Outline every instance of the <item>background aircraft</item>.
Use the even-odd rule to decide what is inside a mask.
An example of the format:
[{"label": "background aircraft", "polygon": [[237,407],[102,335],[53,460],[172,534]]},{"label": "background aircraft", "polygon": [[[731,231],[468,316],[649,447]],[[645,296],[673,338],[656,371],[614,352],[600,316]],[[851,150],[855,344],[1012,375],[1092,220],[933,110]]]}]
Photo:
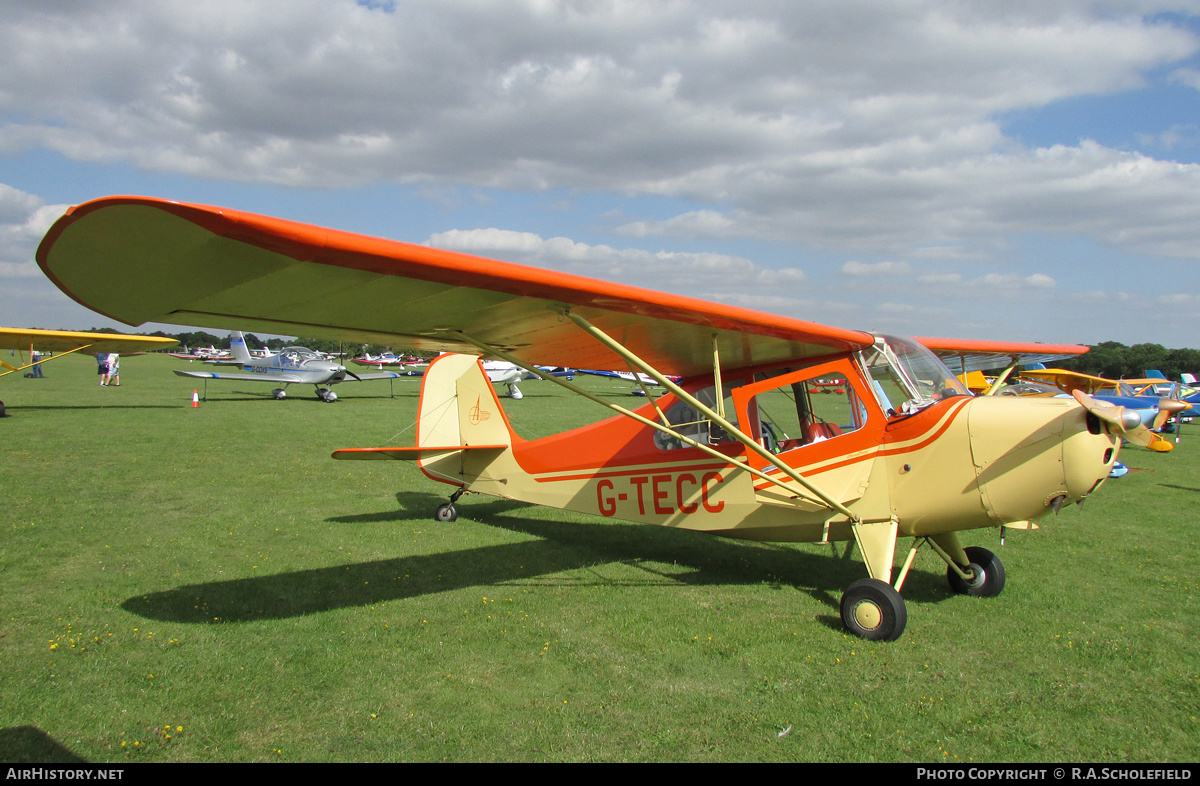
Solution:
[{"label": "background aircraft", "polygon": [[[4,370],[0,376],[20,371],[77,352],[86,350],[90,354],[132,354],[166,348],[178,343],[175,339],[94,332],[80,332],[11,328],[0,328],[0,349],[7,349],[25,353],[31,359],[17,366],[1,361],[0,365]],[[31,355],[35,351],[39,353],[55,353],[35,360]]]},{"label": "background aircraft", "polygon": [[[53,225],[37,250],[38,264],[59,287],[86,306],[133,325],[151,321],[214,327],[234,316],[257,330],[444,351],[423,375],[415,446],[337,450],[335,459],[416,460],[427,476],[457,488],[436,516],[451,521],[460,495],[472,492],[617,518],[744,539],[856,544],[868,576],[847,586],[840,603],[841,620],[853,634],[890,641],[902,635],[909,613],[900,591],[919,551],[926,548],[944,563],[949,586],[961,595],[994,596],[1003,589],[1006,574],[998,557],[986,548],[962,545],[959,532],[987,527],[1035,529],[1034,520],[1095,493],[1111,472],[1123,437],[1145,427],[1080,392],[1074,399],[971,396],[932,350],[1017,357],[1081,354],[1087,347],[1022,343],[912,339],[830,327],[731,306],[217,208],[138,197],[113,197],[75,206]],[[479,356],[507,361],[605,406],[617,416],[577,430],[529,441],[513,434]],[[632,411],[535,369],[537,365],[630,369],[650,376],[669,393]],[[836,381],[841,392],[809,393],[817,381]],[[214,284],[200,294],[184,284],[201,275]],[[913,539],[900,569],[895,565],[900,538]]]},{"label": "background aircraft", "polygon": [[291,384],[302,383],[312,384],[316,387],[317,397],[326,402],[334,402],[338,396],[330,389],[332,385],[343,381],[348,377],[357,381],[399,378],[399,374],[388,372],[359,375],[349,371],[341,364],[326,360],[317,353],[304,347],[294,346],[286,347],[277,353],[263,357],[253,357],[247,349],[243,333],[239,331],[231,335],[230,342],[233,359],[246,373],[208,372],[173,369],[174,373],[181,376],[202,379],[238,380],[275,383],[280,386],[273,390],[274,398],[279,399],[286,397],[286,387]]},{"label": "background aircraft", "polygon": [[[1054,385],[1065,392],[1074,394],[1078,391],[1088,394],[1093,399],[1130,412],[1137,412],[1143,426],[1156,431],[1162,429],[1168,420],[1193,407],[1190,402],[1166,396],[1142,394],[1146,387],[1155,383],[1153,379],[1121,381],[1060,369],[1028,369],[1022,373],[1022,378]],[[1173,444],[1161,437],[1149,440],[1144,446],[1160,452],[1172,450]]]}]

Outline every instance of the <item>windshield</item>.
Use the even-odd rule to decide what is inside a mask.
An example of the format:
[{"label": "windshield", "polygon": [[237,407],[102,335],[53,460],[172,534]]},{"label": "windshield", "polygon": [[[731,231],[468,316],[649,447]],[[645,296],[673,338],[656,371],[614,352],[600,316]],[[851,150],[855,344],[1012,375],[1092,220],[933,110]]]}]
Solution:
[{"label": "windshield", "polygon": [[320,358],[313,350],[300,346],[288,346],[283,349],[282,353],[290,357],[294,360],[303,361],[318,359]]},{"label": "windshield", "polygon": [[874,348],[862,353],[881,404],[890,415],[910,414],[943,398],[970,394],[963,385],[936,355],[923,345],[910,338],[893,336],[878,336]]}]

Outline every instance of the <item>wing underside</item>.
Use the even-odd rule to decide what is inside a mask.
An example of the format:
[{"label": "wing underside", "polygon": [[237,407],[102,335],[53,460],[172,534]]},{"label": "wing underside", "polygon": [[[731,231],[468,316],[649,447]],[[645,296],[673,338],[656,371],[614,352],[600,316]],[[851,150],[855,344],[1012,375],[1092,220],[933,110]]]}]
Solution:
[{"label": "wing underside", "polygon": [[1031,342],[1015,342],[934,338],[922,338],[915,339],[940,356],[950,370],[957,374],[963,374],[975,371],[990,371],[1002,369],[1014,362],[1019,365],[1051,362],[1076,356],[1087,352],[1089,347],[1081,345],[1042,344]]},{"label": "wing underside", "polygon": [[204,379],[215,379],[278,383],[283,384],[299,384],[307,381],[295,376],[283,375],[243,374],[235,373],[189,371],[177,369],[173,369],[174,373],[180,376]]},{"label": "wing underside", "polygon": [[715,347],[727,368],[816,357],[870,346],[872,335],[739,308],[409,244],[373,238],[224,209],[135,197],[110,197],[74,207],[49,230],[36,255],[43,270],[64,292],[88,307],[132,326],[152,321],[223,329],[232,323],[251,330],[478,354],[480,345],[498,348],[529,364],[594,368],[623,368],[624,360],[611,349],[587,338],[565,313],[584,318],[664,373],[686,375],[712,370]]}]

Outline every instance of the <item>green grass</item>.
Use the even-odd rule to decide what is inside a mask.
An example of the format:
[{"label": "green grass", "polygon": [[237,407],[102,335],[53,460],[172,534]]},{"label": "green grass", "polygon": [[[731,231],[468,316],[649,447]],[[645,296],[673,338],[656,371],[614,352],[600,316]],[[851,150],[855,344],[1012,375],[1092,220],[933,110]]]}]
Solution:
[{"label": "green grass", "polygon": [[[412,443],[417,382],[344,384],[333,406],[296,387],[284,402],[268,398],[269,385],[212,382],[199,409],[189,406],[193,383],[168,373],[182,362],[159,356],[122,358],[122,387],[99,388],[90,358],[65,358],[47,365],[45,380],[4,377],[0,393],[12,416],[0,421],[6,457],[0,468],[6,534],[0,546],[0,761],[831,761],[986,762],[1007,761],[1196,761],[1200,688],[1193,509],[1200,491],[1200,426],[1169,455],[1129,447],[1121,458],[1136,470],[1032,533],[1012,533],[1002,548],[991,530],[966,537],[1001,554],[1009,577],[1004,595],[987,601],[951,595],[940,560],[923,553],[905,586],[909,628],[896,644],[870,643],[845,635],[837,615],[841,589],[864,574],[860,563],[826,547],[745,543],[468,496],[454,524],[435,524],[431,513],[449,491],[403,462],[335,462],[328,455],[336,448]],[[524,401],[504,403],[519,433],[535,437],[595,419],[601,410],[541,382],[527,382]],[[626,385],[590,378],[582,384],[625,398]]]}]

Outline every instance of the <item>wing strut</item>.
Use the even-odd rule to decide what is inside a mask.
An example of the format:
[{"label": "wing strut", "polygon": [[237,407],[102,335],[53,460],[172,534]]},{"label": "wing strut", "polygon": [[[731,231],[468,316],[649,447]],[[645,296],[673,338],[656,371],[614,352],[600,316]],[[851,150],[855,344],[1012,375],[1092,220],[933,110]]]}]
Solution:
[{"label": "wing strut", "polygon": [[[748,448],[758,454],[817,498],[827,507],[845,515],[853,522],[859,521],[859,517],[835,499],[818,488],[786,464],[778,463],[778,458],[746,433],[680,387],[611,337],[582,317],[568,311],[565,315],[593,337],[655,379],[658,383],[694,408]],[[714,363],[719,360],[714,344]],[[775,484],[788,488],[776,479]],[[718,366],[713,373],[721,373]]]},{"label": "wing strut", "polygon": [[1021,358],[1018,356],[1013,356],[1012,360],[1000,375],[998,375],[993,383],[983,395],[986,396],[993,396],[1004,384],[1007,379],[1016,368],[1019,363]]},{"label": "wing strut", "polygon": [[[3,364],[9,371],[0,372],[0,376],[2,376],[23,370],[70,354],[76,352],[89,348],[93,344],[88,344],[73,349],[57,352],[53,355],[18,367],[13,367],[8,364]],[[30,347],[31,356],[34,347]]]},{"label": "wing strut", "polygon": [[503,359],[622,415],[676,438],[692,447],[698,448],[723,461],[729,462],[757,477],[779,487],[788,493],[845,515],[851,522],[858,523],[859,517],[838,501],[815,486],[786,464],[777,464],[777,458],[743,431],[671,381],[663,374],[586,320],[567,311],[565,315],[587,332],[622,357],[630,366],[641,370],[747,447],[762,456],[766,461],[798,484],[801,488],[786,483],[777,476],[768,474],[676,431],[670,427],[649,419],[582,389],[564,379],[550,375],[498,348],[464,333],[455,331],[454,336],[477,347],[486,353]]}]

